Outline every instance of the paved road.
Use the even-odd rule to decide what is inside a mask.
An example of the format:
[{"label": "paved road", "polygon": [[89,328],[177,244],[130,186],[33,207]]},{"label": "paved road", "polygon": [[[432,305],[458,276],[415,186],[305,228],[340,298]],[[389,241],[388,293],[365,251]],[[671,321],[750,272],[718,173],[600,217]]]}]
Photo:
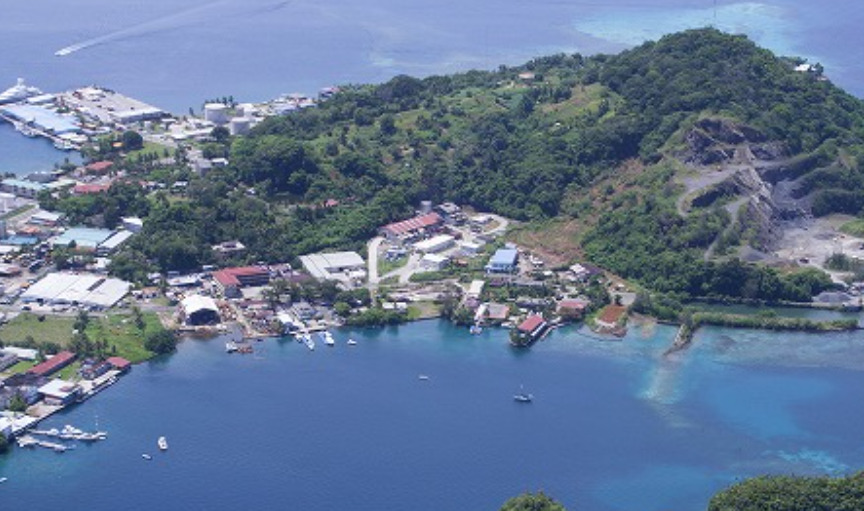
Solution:
[{"label": "paved road", "polygon": [[380,279],[378,273],[378,254],[381,243],[385,240],[381,237],[375,237],[369,241],[367,245],[368,251],[367,255],[368,275],[368,281],[370,286],[377,286]]}]

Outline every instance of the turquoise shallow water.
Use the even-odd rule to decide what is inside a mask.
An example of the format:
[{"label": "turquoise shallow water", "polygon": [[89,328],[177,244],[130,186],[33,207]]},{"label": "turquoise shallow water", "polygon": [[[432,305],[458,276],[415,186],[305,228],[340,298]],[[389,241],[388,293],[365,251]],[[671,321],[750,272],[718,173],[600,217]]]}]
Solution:
[{"label": "turquoise shallow water", "polygon": [[[204,509],[376,509],[463,510],[496,509],[509,495],[542,488],[574,509],[625,510],[703,509],[710,494],[741,477],[763,473],[843,473],[864,466],[864,443],[860,435],[860,403],[864,401],[864,373],[847,362],[860,342],[840,335],[809,339],[821,348],[807,360],[768,357],[769,352],[796,351],[805,343],[776,335],[726,330],[704,331],[691,350],[665,360],[661,355],[674,336],[672,328],[634,328],[623,342],[593,342],[572,329],[563,329],[525,353],[507,347],[505,331],[489,331],[474,337],[443,322],[429,321],[378,331],[337,332],[336,348],[319,347],[312,353],[293,341],[263,341],[254,356],[227,356],[220,341],[185,341],[173,356],[136,367],[122,382],[85,404],[49,421],[48,426],[102,427],[111,433],[108,441],[64,454],[18,450],[0,461],[0,475],[11,478],[0,490],[2,502],[27,502],[35,509],[65,508],[86,509]],[[520,406],[511,399],[521,383],[536,396],[535,403]],[[166,434],[172,447],[168,453],[156,453],[155,439]],[[349,334],[360,342],[353,348],[343,344]],[[152,463],[140,459],[143,452],[155,454]],[[50,483],[52,492],[39,491]]]}]

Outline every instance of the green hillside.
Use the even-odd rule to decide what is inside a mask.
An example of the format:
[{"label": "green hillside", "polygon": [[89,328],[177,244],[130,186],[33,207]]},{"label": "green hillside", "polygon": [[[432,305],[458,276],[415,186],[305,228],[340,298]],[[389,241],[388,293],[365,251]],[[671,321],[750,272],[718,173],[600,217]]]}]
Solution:
[{"label": "green hillside", "polygon": [[[145,265],[181,270],[212,261],[211,244],[237,238],[249,247],[248,260],[290,260],[303,253],[327,247],[358,247],[383,223],[406,216],[420,200],[450,200],[532,223],[538,236],[560,224],[570,226],[559,238],[563,260],[582,252],[598,264],[656,290],[685,295],[737,296],[767,299],[803,299],[829,284],[823,275],[753,267],[722,256],[760,237],[757,228],[733,217],[723,206],[732,200],[715,191],[684,215],[679,210],[683,190],[675,179],[686,173],[680,155],[690,149],[700,161],[710,161],[739,135],[802,162],[782,171],[801,179],[794,193],[812,201],[814,214],[857,213],[864,207],[864,171],[860,163],[864,133],[864,104],[813,72],[794,72],[798,60],[777,57],[744,38],[706,29],[677,33],[614,56],[557,55],[535,59],[522,66],[417,79],[401,75],[381,85],[351,85],[318,108],[266,120],[250,136],[210,143],[209,152],[230,151],[231,165],[200,179],[178,169],[173,177],[191,181],[182,198],[161,192],[143,202],[128,197],[145,193],[118,187],[122,200],[72,198],[50,204],[83,217],[103,207],[113,218],[132,211],[147,215],[144,232],[114,264],[115,273],[138,276]],[[705,135],[703,127],[731,123],[733,133]],[[709,247],[722,257],[703,260]]]}]

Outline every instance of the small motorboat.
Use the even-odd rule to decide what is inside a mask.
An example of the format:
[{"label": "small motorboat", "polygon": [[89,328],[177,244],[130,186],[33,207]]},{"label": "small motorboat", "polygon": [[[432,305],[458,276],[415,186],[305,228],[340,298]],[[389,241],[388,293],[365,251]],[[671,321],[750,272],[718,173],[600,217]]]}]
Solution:
[{"label": "small motorboat", "polygon": [[418,374],[418,379],[422,381],[427,381],[429,380],[429,376],[424,374],[420,374],[419,376]]},{"label": "small motorboat", "polygon": [[353,346],[357,344],[358,343],[354,340],[355,339],[349,338],[346,344],[350,346]]},{"label": "small motorboat", "polygon": [[168,449],[168,445],[166,437],[162,436],[161,435],[157,441],[157,444],[160,450],[163,451],[167,451]]},{"label": "small motorboat", "polygon": [[533,394],[525,392],[522,386],[520,386],[520,391],[514,395],[514,401],[522,403],[531,403],[533,400]]},{"label": "small motorboat", "polygon": [[141,457],[145,460],[149,461],[152,460],[152,456],[148,454],[144,453],[146,454],[142,454]]},{"label": "small motorboat", "polygon": [[0,484],[4,483],[9,480],[7,479],[9,478],[4,477],[0,477]]},{"label": "small motorboat", "polygon": [[323,331],[323,336],[325,344],[329,347],[331,347],[335,346],[335,340],[331,333],[329,331],[325,331],[324,333]]}]

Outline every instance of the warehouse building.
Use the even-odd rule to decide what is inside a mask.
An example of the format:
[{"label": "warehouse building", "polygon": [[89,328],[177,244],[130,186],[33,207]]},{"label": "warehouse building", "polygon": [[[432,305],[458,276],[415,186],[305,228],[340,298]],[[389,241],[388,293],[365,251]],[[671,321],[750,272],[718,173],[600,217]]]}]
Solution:
[{"label": "warehouse building", "polygon": [[317,280],[338,280],[347,282],[365,279],[366,273],[366,263],[358,253],[354,252],[336,252],[334,253],[327,253],[311,254],[300,257],[301,262],[308,273]]},{"label": "warehouse building", "polygon": [[93,275],[79,275],[68,273],[50,273],[28,289],[21,296],[21,300],[26,303],[36,302],[51,305],[68,305],[88,307],[101,310],[110,308],[122,300],[130,292],[131,284],[122,280]]}]

